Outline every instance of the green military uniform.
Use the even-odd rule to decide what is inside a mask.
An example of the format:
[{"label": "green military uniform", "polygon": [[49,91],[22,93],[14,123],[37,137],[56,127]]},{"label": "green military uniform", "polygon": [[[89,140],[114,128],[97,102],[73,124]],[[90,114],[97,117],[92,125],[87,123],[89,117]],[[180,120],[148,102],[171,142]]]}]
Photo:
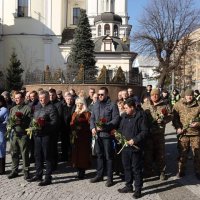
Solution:
[{"label": "green military uniform", "polygon": [[[165,161],[165,139],[164,135],[165,131],[165,124],[169,122],[171,119],[169,113],[171,113],[170,105],[166,105],[166,103],[161,100],[160,100],[155,104],[153,104],[153,102],[149,100],[149,101],[145,102],[142,107],[146,113],[148,118],[150,137],[147,138],[144,150],[144,171],[146,175],[147,176],[151,176],[153,171],[153,162],[155,162],[158,171],[160,175],[163,174],[162,176],[164,177],[165,170],[166,166]],[[162,118],[162,122],[160,123],[156,122],[158,118]],[[163,111],[167,111],[164,116],[162,113]]]},{"label": "green military uniform", "polygon": [[19,156],[20,152],[21,152],[23,163],[23,167],[24,173],[27,172],[30,164],[29,163],[29,139],[27,135],[25,130],[29,127],[30,122],[31,118],[31,110],[29,106],[25,105],[25,103],[21,104],[23,105],[17,105],[13,107],[10,111],[9,119],[14,118],[16,118],[16,113],[19,112],[23,114],[20,120],[21,121],[20,124],[15,124],[12,129],[10,136],[11,153],[12,161],[12,173],[18,173],[19,160]]},{"label": "green military uniform", "polygon": [[[197,127],[190,128],[189,125],[193,120],[198,118],[199,120],[200,112],[200,107],[198,102],[194,99],[190,102],[186,102],[186,100],[181,101],[175,104],[174,108],[173,109],[173,124],[176,129],[184,129],[184,132],[178,138],[178,150],[179,154],[178,161],[178,173],[183,175],[185,170],[185,167],[187,159],[187,155],[191,146],[192,151],[194,156],[194,166],[195,172],[200,178],[200,122],[198,122]],[[185,92],[187,96],[187,94],[189,90]]]}]

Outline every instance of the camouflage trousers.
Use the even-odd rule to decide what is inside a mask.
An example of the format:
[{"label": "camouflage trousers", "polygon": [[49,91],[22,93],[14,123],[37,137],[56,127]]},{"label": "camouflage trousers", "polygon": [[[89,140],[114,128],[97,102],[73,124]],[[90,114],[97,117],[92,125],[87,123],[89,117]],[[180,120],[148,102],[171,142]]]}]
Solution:
[{"label": "camouflage trousers", "polygon": [[152,137],[148,138],[145,143],[144,152],[144,173],[147,177],[148,176],[152,175],[153,169],[153,164],[155,164],[155,168],[158,173],[165,172],[166,167],[165,158],[165,139],[164,134],[160,133],[161,134],[153,134]]},{"label": "camouflage trousers", "polygon": [[182,136],[178,141],[178,147],[177,145],[179,155],[178,158],[178,171],[180,172],[184,172],[187,160],[188,154],[190,150],[190,146],[192,151],[194,159],[194,167],[195,173],[196,173],[200,174],[200,136]]}]

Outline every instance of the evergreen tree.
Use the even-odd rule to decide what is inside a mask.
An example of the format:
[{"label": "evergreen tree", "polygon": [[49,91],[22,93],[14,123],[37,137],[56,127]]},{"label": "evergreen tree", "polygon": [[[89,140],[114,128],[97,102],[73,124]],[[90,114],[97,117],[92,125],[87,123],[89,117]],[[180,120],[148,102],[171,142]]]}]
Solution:
[{"label": "evergreen tree", "polygon": [[106,68],[106,66],[103,66],[98,77],[97,78],[97,83],[109,83],[109,77],[108,72]]},{"label": "evergreen tree", "polygon": [[116,74],[113,78],[111,82],[114,83],[125,83],[126,78],[125,77],[124,73],[121,67],[120,66],[117,70]]},{"label": "evergreen tree", "polygon": [[7,68],[6,75],[6,84],[7,90],[11,91],[12,90],[20,90],[23,84],[22,79],[22,74],[24,70],[20,67],[21,65],[20,59],[19,61],[17,58],[17,56],[14,50],[13,53],[11,55],[9,67]]},{"label": "evergreen tree", "polygon": [[95,70],[95,63],[96,63],[94,55],[94,43],[92,39],[92,36],[89,21],[85,10],[81,9],[80,11],[80,15],[79,20],[77,27],[75,31],[73,44],[71,50],[69,58],[69,64],[73,66],[75,64],[79,66],[82,64],[84,65],[85,70]]}]

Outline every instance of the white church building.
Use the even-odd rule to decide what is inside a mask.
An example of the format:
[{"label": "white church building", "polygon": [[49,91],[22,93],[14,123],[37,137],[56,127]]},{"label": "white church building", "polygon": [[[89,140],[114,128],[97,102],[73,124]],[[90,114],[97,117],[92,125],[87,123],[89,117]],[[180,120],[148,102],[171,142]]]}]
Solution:
[{"label": "white church building", "polygon": [[95,51],[96,65],[100,68],[105,65],[109,70],[113,70],[121,66],[123,70],[127,72],[131,70],[133,61],[136,57],[136,53],[130,51],[130,40],[129,38],[132,26],[128,24],[127,0],[8,0],[0,0],[0,70],[5,72],[5,68],[9,65],[9,60],[13,50],[13,48],[22,64],[25,73],[37,70],[44,70],[48,66],[53,69],[65,69],[72,44],[74,30],[76,27],[81,9],[86,9],[90,24],[91,25],[92,35],[95,45]]}]

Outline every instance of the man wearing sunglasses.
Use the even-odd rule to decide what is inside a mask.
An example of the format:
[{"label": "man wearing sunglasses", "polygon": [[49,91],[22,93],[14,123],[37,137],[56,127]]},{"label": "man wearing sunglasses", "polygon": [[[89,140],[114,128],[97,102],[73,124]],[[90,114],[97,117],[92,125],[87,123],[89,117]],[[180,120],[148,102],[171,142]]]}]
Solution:
[{"label": "man wearing sunglasses", "polygon": [[97,175],[89,181],[92,183],[98,182],[103,180],[103,176],[105,172],[105,169],[107,169],[107,174],[108,180],[107,178],[106,186],[109,187],[113,185],[113,152],[114,154],[112,140],[110,133],[114,128],[115,130],[119,122],[119,111],[117,106],[115,103],[111,102],[111,100],[108,96],[108,89],[105,87],[101,87],[98,92],[98,101],[94,104],[91,117],[90,124],[90,128],[92,132],[93,137],[95,137],[95,149],[97,156]]}]

